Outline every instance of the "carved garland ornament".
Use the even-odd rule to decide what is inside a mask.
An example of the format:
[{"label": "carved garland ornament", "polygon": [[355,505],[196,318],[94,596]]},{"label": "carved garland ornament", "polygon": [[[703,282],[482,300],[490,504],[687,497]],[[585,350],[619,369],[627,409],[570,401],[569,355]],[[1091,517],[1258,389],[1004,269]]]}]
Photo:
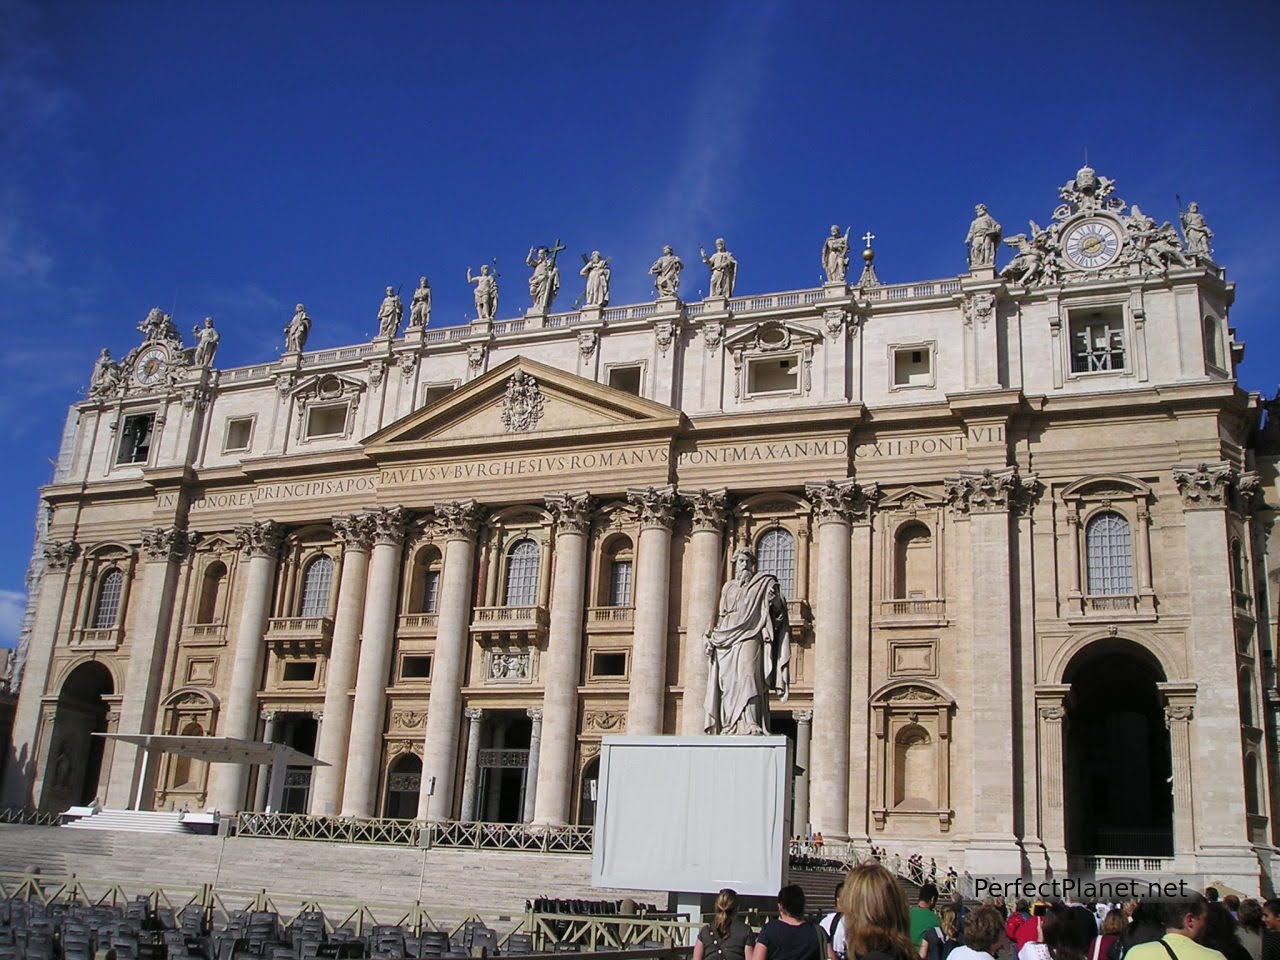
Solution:
[{"label": "carved garland ornament", "polygon": [[544,400],[536,379],[517,369],[508,380],[502,407],[501,420],[508,432],[525,432],[533,429],[544,414]]},{"label": "carved garland ornament", "polygon": [[625,711],[587,711],[584,716],[583,726],[585,731],[597,731],[601,732],[624,731],[627,725],[627,716]]}]

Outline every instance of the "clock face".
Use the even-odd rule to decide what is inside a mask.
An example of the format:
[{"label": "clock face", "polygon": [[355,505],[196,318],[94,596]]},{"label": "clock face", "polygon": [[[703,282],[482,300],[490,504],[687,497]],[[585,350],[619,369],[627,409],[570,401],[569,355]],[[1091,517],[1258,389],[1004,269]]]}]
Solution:
[{"label": "clock face", "polygon": [[1102,219],[1089,219],[1075,226],[1067,235],[1064,246],[1065,257],[1074,265],[1083,269],[1096,269],[1106,266],[1116,258],[1120,249],[1120,237],[1118,231],[1109,221]]},{"label": "clock face", "polygon": [[167,353],[162,347],[156,346],[148,349],[138,356],[134,369],[134,378],[140,384],[146,386],[158,382],[165,374],[167,367]]}]

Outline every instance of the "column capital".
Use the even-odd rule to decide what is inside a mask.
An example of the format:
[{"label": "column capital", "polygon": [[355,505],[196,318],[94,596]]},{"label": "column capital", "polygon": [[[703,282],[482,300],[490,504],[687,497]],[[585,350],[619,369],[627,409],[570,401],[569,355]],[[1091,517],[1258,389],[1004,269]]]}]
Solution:
[{"label": "column capital", "polygon": [[408,511],[398,505],[393,507],[381,507],[371,511],[366,515],[371,528],[372,541],[376,545],[389,545],[398,546],[402,544],[405,538],[408,521]]},{"label": "column capital", "polygon": [[585,491],[547,495],[544,499],[545,505],[553,517],[556,525],[556,534],[585,534],[590,526],[594,504],[593,498]]},{"label": "column capital", "polygon": [[540,723],[543,720],[544,712],[543,708],[539,707],[532,708],[528,708],[526,711],[527,716],[536,724]]},{"label": "column capital", "polygon": [[447,540],[473,540],[478,530],[481,518],[481,511],[475,500],[447,501],[434,504],[434,511],[439,525],[443,530]]},{"label": "column capital", "polygon": [[727,490],[723,488],[712,490],[701,489],[679,492],[679,498],[681,502],[691,513],[694,532],[707,530],[719,532],[724,529],[727,506]]},{"label": "column capital", "polygon": [[145,528],[141,530],[142,548],[146,560],[154,562],[180,561],[186,559],[196,539],[185,530],[174,526],[159,528]]},{"label": "column capital", "polygon": [[473,723],[481,720],[484,715],[484,709],[473,707],[464,708],[464,716]]},{"label": "column capital", "polygon": [[79,545],[73,540],[57,541],[50,540],[45,542],[42,547],[43,559],[48,570],[61,572],[66,570],[80,553]]},{"label": "column capital", "polygon": [[795,710],[792,715],[798,724],[810,724],[813,719],[813,711],[806,709],[804,710]]},{"label": "column capital", "polygon": [[877,483],[861,484],[852,478],[841,480],[829,480],[806,483],[804,492],[816,510],[818,525],[833,522],[868,522],[872,511],[881,494]]},{"label": "column capital", "polygon": [[1011,511],[1018,512],[1030,507],[1042,489],[1042,485],[1034,473],[1020,477],[1016,465],[996,470],[986,468],[982,470],[961,471],[958,475],[944,478],[944,490],[947,501],[955,513],[964,515],[999,513]]},{"label": "column capital", "polygon": [[673,527],[677,505],[677,498],[673,484],[658,487],[634,488],[627,490],[628,502],[638,515],[642,529],[648,527],[660,527],[669,530]]},{"label": "column capital", "polygon": [[251,558],[256,557],[275,559],[284,539],[284,529],[280,524],[270,520],[263,520],[236,527],[234,532],[241,550]]},{"label": "column capital", "polygon": [[343,546],[344,551],[357,552],[369,552],[373,541],[373,526],[368,514],[360,513],[345,514],[331,517],[331,524]]},{"label": "column capital", "polygon": [[1168,703],[1164,709],[1166,726],[1172,723],[1189,723],[1193,717],[1194,711],[1193,705],[1188,703]]},{"label": "column capital", "polygon": [[1250,514],[1261,490],[1260,478],[1257,473],[1250,471],[1240,473],[1229,461],[1213,461],[1194,464],[1175,464],[1172,468],[1173,479],[1182,500],[1184,510],[1230,508],[1246,516]]}]

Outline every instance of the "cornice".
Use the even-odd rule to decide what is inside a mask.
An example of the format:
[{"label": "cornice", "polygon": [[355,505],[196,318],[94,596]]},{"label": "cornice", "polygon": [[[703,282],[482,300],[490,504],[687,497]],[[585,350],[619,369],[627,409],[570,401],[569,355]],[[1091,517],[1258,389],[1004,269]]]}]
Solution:
[{"label": "cornice", "polygon": [[767,435],[782,433],[793,435],[806,432],[830,432],[835,429],[853,429],[866,416],[866,407],[858,402],[842,403],[825,406],[814,406],[799,410],[774,411],[755,413],[720,414],[688,418],[688,428],[683,435],[688,438],[699,439],[725,435],[750,436],[754,434]]}]

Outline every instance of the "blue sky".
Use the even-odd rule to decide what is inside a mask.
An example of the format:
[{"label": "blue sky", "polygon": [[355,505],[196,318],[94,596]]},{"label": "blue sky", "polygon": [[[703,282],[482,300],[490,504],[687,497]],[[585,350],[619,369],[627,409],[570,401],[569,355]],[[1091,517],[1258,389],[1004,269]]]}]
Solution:
[{"label": "blue sky", "polygon": [[[503,275],[503,316],[524,308],[522,260],[530,245],[562,238],[570,258],[596,247],[613,258],[615,303],[648,298],[647,267],[667,241],[689,260],[723,234],[740,262],[740,293],[814,286],[823,231],[834,222],[876,232],[877,267],[883,282],[938,278],[964,270],[963,238],[974,202],[985,201],[1010,235],[1053,210],[1057,189],[1085,158],[1156,219],[1176,218],[1175,194],[1200,201],[1239,296],[1230,319],[1248,345],[1243,385],[1271,394],[1277,386],[1280,219],[1280,6],[1274,3],[873,4],[865,3],[183,3],[0,0],[0,317],[7,347],[0,355],[0,440],[8,466],[0,478],[0,644],[14,636],[39,484],[47,481],[68,404],[80,396],[100,346],[126,353],[149,306],[163,305],[184,332],[210,314],[223,334],[219,366],[274,357],[294,302],[303,301],[315,321],[310,347],[354,342],[371,336],[382,288],[432,278],[435,325],[459,323],[472,307],[464,270],[495,258]],[[690,268],[685,286],[705,289],[704,272]],[[557,305],[565,309],[579,291],[575,276]]]}]

